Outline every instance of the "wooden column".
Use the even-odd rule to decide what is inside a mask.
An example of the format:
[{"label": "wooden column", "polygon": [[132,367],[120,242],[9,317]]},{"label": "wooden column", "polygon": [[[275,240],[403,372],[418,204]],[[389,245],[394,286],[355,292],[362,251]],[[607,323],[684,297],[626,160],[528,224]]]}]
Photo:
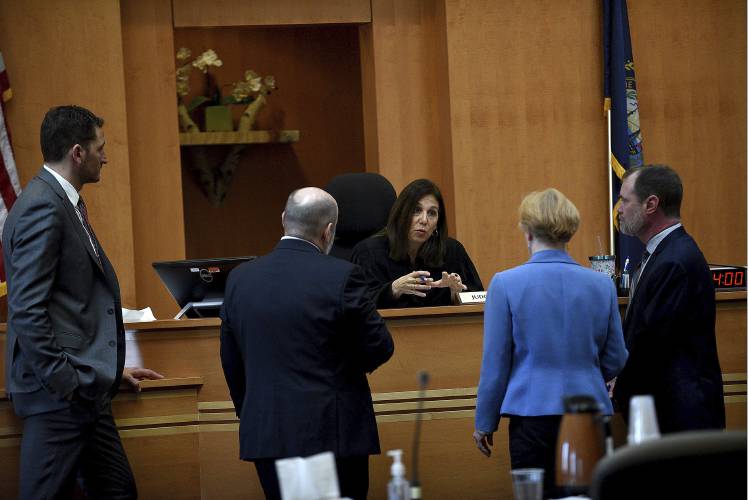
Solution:
[{"label": "wooden column", "polygon": [[39,143],[39,128],[45,113],[53,106],[75,104],[86,107],[105,120],[104,131],[109,162],[103,169],[100,183],[85,186],[82,192],[88,206],[92,226],[118,274],[124,307],[134,307],[136,303],[136,287],[134,269],[133,230],[127,121],[124,78],[123,52],[119,2],[101,2],[94,0],[83,0],[61,6],[45,0],[31,0],[23,2],[0,2],[0,44],[15,97],[5,105],[22,187],[37,173],[43,164]]},{"label": "wooden column", "polygon": [[134,258],[134,276],[138,291],[137,302],[132,307],[152,307],[157,318],[172,318],[179,309],[151,266],[152,261],[185,259],[185,241],[182,181],[176,105],[175,56],[170,0],[157,0],[145,2],[134,0],[123,0],[121,4],[123,50],[130,160]]},{"label": "wooden column", "polygon": [[439,185],[446,200],[451,233],[455,235],[452,169],[452,139],[451,141],[445,13],[443,0],[412,0],[400,1],[372,0],[372,23],[361,28],[361,57],[364,104],[364,130],[367,170],[380,173],[391,181],[398,192],[412,180],[423,177],[431,179]]}]

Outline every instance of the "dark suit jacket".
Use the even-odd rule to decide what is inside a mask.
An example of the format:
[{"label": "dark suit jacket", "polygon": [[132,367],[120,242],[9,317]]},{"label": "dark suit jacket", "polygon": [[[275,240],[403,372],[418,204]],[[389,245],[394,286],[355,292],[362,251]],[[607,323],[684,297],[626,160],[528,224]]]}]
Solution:
[{"label": "dark suit jacket", "polygon": [[671,432],[692,429],[725,428],[725,417],[721,373],[717,352],[715,333],[715,291],[707,263],[696,243],[681,226],[661,241],[645,266],[626,314],[623,327],[629,356],[626,366],[617,379],[613,397],[628,419],[629,398],[634,395],[653,394],[661,432]]},{"label": "dark suit jacket", "polygon": [[380,450],[370,391],[366,375],[390,358],[393,352],[393,342],[385,324],[368,297],[365,281],[359,267],[348,262],[322,254],[317,248],[305,241],[282,239],[270,254],[238,267],[230,274],[221,315],[221,358],[225,375],[240,423],[240,457],[245,460],[309,455],[330,450],[338,457],[377,454]]},{"label": "dark suit jacket", "polygon": [[111,264],[99,246],[100,264],[74,208],[58,181],[43,168],[28,184],[13,206],[5,223],[2,239],[8,287],[8,334],[6,356],[6,384],[17,414],[22,417],[63,408],[69,405],[64,396],[76,391],[74,396],[98,402],[116,391],[124,364],[124,332],[118,282]]}]

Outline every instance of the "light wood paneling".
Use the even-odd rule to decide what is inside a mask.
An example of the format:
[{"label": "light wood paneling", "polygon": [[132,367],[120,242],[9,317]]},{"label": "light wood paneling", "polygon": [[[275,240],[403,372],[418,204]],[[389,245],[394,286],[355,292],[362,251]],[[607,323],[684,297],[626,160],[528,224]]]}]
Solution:
[{"label": "light wood paneling", "polygon": [[[472,416],[467,418],[442,420],[430,420],[422,422],[419,462],[419,474],[423,494],[422,498],[441,499],[462,499],[481,500],[514,498],[509,475],[510,468],[507,433],[508,419],[500,423],[501,431],[494,435],[493,455],[488,459],[478,451],[472,438],[474,420]],[[404,426],[402,422],[388,423],[379,422],[378,426],[383,454],[386,450],[403,448],[407,477],[412,478],[412,457],[413,423]],[[384,455],[372,461],[370,468],[370,499],[387,499],[384,488],[391,476],[389,458]],[[479,480],[465,480],[472,477]]]},{"label": "light wood paneling", "polygon": [[[526,261],[525,247],[516,226],[517,206],[525,193],[553,185],[566,193],[580,209],[583,225],[569,247],[573,256],[585,265],[590,254],[599,253],[597,238],[606,241],[608,212],[605,121],[602,116],[601,17],[599,1],[578,0],[570,4],[539,2],[446,1],[442,2],[394,2],[372,1],[372,25],[361,28],[361,40],[367,169],[382,172],[400,189],[411,179],[422,176],[434,179],[447,193],[453,231],[471,253],[485,283],[494,272]],[[736,1],[717,3],[705,0],[682,5],[641,0],[629,2],[639,91],[646,160],[669,162],[682,173],[685,185],[684,224],[693,232],[711,262],[745,262],[745,50],[745,5]],[[711,213],[725,214],[723,222],[715,225]],[[440,54],[440,39],[446,44],[446,55]],[[441,32],[443,14],[446,26]]]},{"label": "light wood paneling", "polygon": [[446,7],[455,202],[457,236],[469,251],[486,285],[495,272],[524,262],[527,258],[526,246],[517,225],[517,209],[523,196],[531,191],[553,187],[560,189],[576,204],[583,218],[580,231],[571,242],[570,252],[579,262],[586,263],[588,255],[597,254],[596,235],[605,241],[607,228],[606,132],[602,111],[601,15],[599,2],[595,0],[567,2],[518,1],[506,2],[446,0]]},{"label": "light wood paneling", "polygon": [[[115,398],[114,413],[143,498],[195,498],[214,499],[263,497],[252,465],[238,459],[238,423],[219,362],[219,319],[128,323],[127,341],[128,365],[141,363],[159,370],[169,378],[157,383],[147,383],[140,394],[124,393]],[[503,498],[511,496],[506,419],[495,434],[494,453],[488,460],[478,452],[471,437],[482,348],[483,305],[381,311],[397,345],[393,357],[369,377],[382,450],[404,448],[406,464],[410,464],[413,426],[419,399],[417,372],[425,369],[430,373],[429,387],[422,401],[424,405],[420,457],[420,475],[426,496],[433,498]],[[717,340],[728,397],[725,402],[729,429],[745,429],[745,292],[717,294]],[[21,427],[2,391],[0,377],[0,456],[4,461],[0,476],[11,495],[17,486],[18,448]],[[370,459],[370,499],[385,499],[391,459],[384,454]],[[0,351],[5,341],[4,325],[0,323]]]},{"label": "light wood paneling", "polygon": [[[223,61],[223,67],[212,71],[226,96],[231,90],[231,83],[243,79],[245,69],[252,69],[262,75],[275,75],[279,89],[267,97],[267,104],[258,114],[256,130],[299,129],[300,141],[293,144],[269,144],[249,145],[243,152],[224,204],[214,207],[201,192],[189,167],[193,148],[183,148],[183,184],[187,257],[194,258],[265,254],[273,248],[282,234],[280,218],[290,191],[303,186],[325,186],[336,174],[364,171],[364,149],[362,123],[361,85],[357,26],[313,26],[301,27],[198,29],[180,29],[175,32],[175,47],[188,46],[195,55],[212,47]],[[202,73],[194,72],[191,81],[192,94],[185,101],[204,91]],[[230,146],[209,146],[207,152],[213,161],[220,162]],[[237,114],[242,111],[242,106],[235,106]],[[192,114],[199,119],[199,110]]]},{"label": "light wood paneling", "polygon": [[741,0],[658,1],[630,0],[628,4],[638,89],[644,160],[649,163],[667,163],[678,171],[684,183],[682,222],[698,243],[710,263],[746,264],[746,3]]},{"label": "light wood paneling", "polygon": [[128,134],[130,141],[130,161],[135,277],[138,292],[137,301],[132,307],[152,307],[157,318],[172,318],[179,309],[151,266],[152,261],[185,259],[184,219],[181,168],[177,120],[173,33],[171,14],[171,2],[167,0],[148,1],[124,0],[121,4]]},{"label": "light wood paneling", "polygon": [[174,20],[174,27],[196,27],[280,25],[330,24],[341,23],[366,23],[371,21],[370,0],[316,0],[312,2],[305,0],[215,0],[208,2],[197,0],[173,0]]},{"label": "light wood paneling", "polygon": [[201,466],[201,482],[203,489],[203,500],[260,499],[265,498],[253,463],[239,461],[239,443],[237,430],[227,432],[205,432],[200,434]]},{"label": "light wood paneling", "polygon": [[135,281],[133,269],[132,217],[125,96],[119,2],[101,2],[94,0],[80,0],[71,8],[50,8],[50,2],[43,0],[31,0],[23,2],[0,1],[0,43],[14,95],[7,107],[7,120],[13,134],[13,144],[21,182],[23,186],[41,169],[42,161],[39,143],[39,128],[45,113],[54,105],[77,104],[90,109],[105,120],[104,131],[109,162],[103,169],[101,182],[85,186],[82,192],[89,209],[91,222],[118,274],[124,306],[132,307],[135,303]]},{"label": "light wood paneling", "polygon": [[200,468],[198,451],[199,445],[199,433],[186,433],[184,434],[158,435],[149,437],[129,438],[123,435],[123,444],[132,468],[140,498],[156,498],[180,500],[201,499]]},{"label": "light wood paneling", "polygon": [[738,373],[746,371],[746,342],[731,342],[727,336],[739,336],[742,332],[746,332],[746,302],[744,300],[740,302],[717,303],[718,311],[716,322],[716,330],[718,337],[718,352],[722,373]]},{"label": "light wood paneling", "polygon": [[376,171],[388,178],[398,192],[412,180],[423,177],[431,179],[440,186],[447,203],[449,223],[453,223],[453,192],[451,166],[451,142],[449,119],[449,87],[446,51],[446,25],[443,2],[434,0],[408,0],[404,1],[372,0],[372,25],[361,28],[362,65],[364,96],[364,117],[367,171]]}]

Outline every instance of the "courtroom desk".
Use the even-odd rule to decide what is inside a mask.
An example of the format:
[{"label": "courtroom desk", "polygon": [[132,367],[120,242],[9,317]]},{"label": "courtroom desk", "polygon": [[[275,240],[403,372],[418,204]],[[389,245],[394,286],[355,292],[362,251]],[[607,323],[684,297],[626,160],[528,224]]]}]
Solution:
[{"label": "courtroom desk", "polygon": [[[166,381],[145,381],[142,393],[123,392],[115,399],[114,412],[143,498],[263,499],[253,466],[238,459],[238,425],[221,369],[219,355],[219,319],[201,319],[127,324],[127,366],[148,366],[166,375]],[[420,476],[425,498],[511,498],[508,449],[505,420],[495,436],[493,457],[485,458],[476,449],[471,436],[482,349],[483,305],[459,306],[381,311],[396,342],[393,358],[370,376],[382,449],[404,448],[407,474],[411,478],[411,440],[419,401],[423,403],[420,460]],[[746,292],[717,293],[717,339],[725,386],[728,427],[746,429]],[[4,393],[0,392],[0,484],[4,484],[2,496],[15,497],[21,428]],[[370,499],[386,498],[390,459],[384,455],[372,457]],[[429,386],[424,398],[419,397],[417,374],[423,369],[430,373]],[[5,349],[5,325],[0,325],[0,355]],[[0,371],[0,387],[4,387],[4,369]]]}]

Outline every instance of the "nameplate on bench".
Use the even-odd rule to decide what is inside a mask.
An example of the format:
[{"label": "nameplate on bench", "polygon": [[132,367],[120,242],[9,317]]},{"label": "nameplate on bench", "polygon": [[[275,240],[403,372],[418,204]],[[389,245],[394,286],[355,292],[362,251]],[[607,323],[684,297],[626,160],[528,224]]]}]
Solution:
[{"label": "nameplate on bench", "polygon": [[460,304],[477,304],[486,302],[487,291],[478,291],[476,292],[462,292],[458,294],[458,297]]}]

